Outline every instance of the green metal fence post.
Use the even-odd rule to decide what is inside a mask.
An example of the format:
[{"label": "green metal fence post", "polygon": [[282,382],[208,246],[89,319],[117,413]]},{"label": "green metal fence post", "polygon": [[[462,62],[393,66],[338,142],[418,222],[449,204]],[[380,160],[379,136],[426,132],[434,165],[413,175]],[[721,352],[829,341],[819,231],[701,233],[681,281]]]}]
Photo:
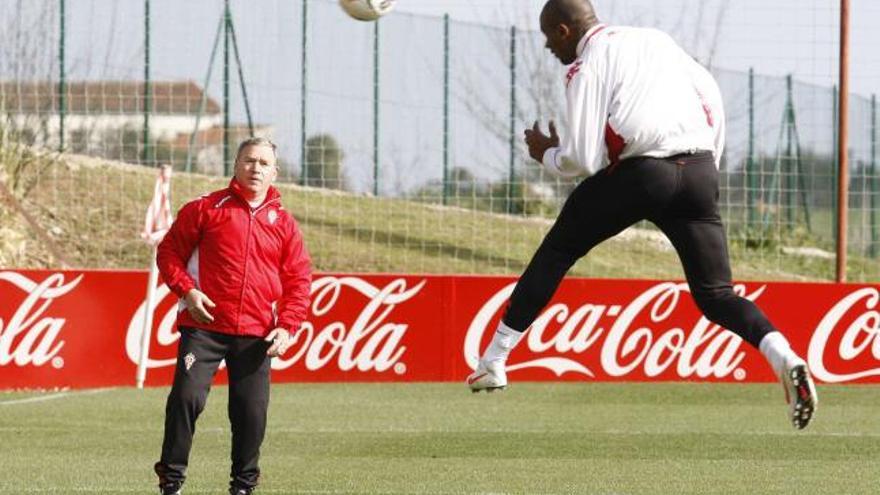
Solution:
[{"label": "green metal fence post", "polygon": [[307,103],[307,30],[308,0],[302,0],[302,27],[301,50],[301,116],[300,120],[301,128],[300,136],[301,146],[300,160],[301,162],[300,180],[302,185],[307,184],[307,175],[306,160],[307,152],[306,147],[307,135],[306,127],[307,123],[306,119]]},{"label": "green metal fence post", "polygon": [[[832,92],[833,96],[832,115],[833,142],[832,147],[832,176],[831,185],[832,199],[831,203],[832,223],[831,235],[833,239],[836,239],[837,226],[838,198],[837,200],[838,164],[839,132],[838,125],[838,92],[837,85],[834,85]],[[835,240],[835,247],[837,241]]]},{"label": "green metal fence post", "polygon": [[755,153],[755,129],[754,106],[754,72],[753,68],[749,68],[748,75],[748,154],[746,168],[746,188],[748,217],[747,230],[751,231],[757,221],[756,201],[757,189],[757,181]]},{"label": "green metal fence post", "polygon": [[449,77],[450,73],[449,66],[449,47],[450,43],[449,24],[449,15],[448,13],[443,16],[444,32],[444,53],[443,57],[444,71],[443,104],[443,166],[442,205],[448,204],[449,184]]},{"label": "green metal fence post", "polygon": [[379,64],[380,60],[379,55],[379,21],[374,21],[373,60],[373,136],[373,153],[374,177],[373,192],[374,196],[379,196],[379,97]]},{"label": "green metal fence post", "polygon": [[786,219],[790,230],[798,223],[798,215],[796,209],[798,196],[801,200],[801,205],[807,230],[811,232],[811,224],[809,206],[801,156],[801,151],[793,92],[793,77],[789,74],[786,78],[787,93],[784,123],[786,135],[786,154],[787,158],[782,173],[785,174],[784,181],[784,203],[787,211]]},{"label": "green metal fence post", "polygon": [[[762,217],[762,225],[764,229],[770,228],[771,216],[775,213],[778,223],[782,217],[785,203],[785,190],[786,186],[784,173],[785,169],[784,159],[786,154],[782,151],[783,143],[789,128],[789,95],[786,95],[776,145],[776,152],[772,172],[769,177],[767,187],[766,185],[767,195],[765,201],[765,206]],[[776,209],[769,207],[769,205],[776,205]],[[785,80],[788,81],[788,75]]]},{"label": "green metal fence post", "polygon": [[222,14],[218,23],[213,43],[207,71],[205,77],[193,131],[190,137],[187,152],[187,159],[185,167],[186,172],[191,172],[193,153],[196,136],[199,130],[201,118],[204,114],[207,101],[208,89],[215,60],[221,34],[225,21],[225,14]]},{"label": "green metal fence post", "polygon": [[144,7],[144,71],[143,118],[142,141],[142,163],[149,164],[151,159],[150,134],[150,115],[152,108],[152,97],[150,67],[150,0],[145,0]]},{"label": "green metal fence post", "polygon": [[223,132],[223,164],[224,176],[229,176],[231,172],[231,156],[229,143],[230,135],[230,126],[229,69],[229,43],[230,39],[229,30],[229,23],[230,15],[229,0],[224,0],[224,57],[223,80],[223,111],[224,115]]},{"label": "green metal fence post", "polygon": [[803,211],[807,232],[812,232],[811,222],[810,203],[808,199],[808,192],[803,164],[802,153],[802,149],[800,145],[800,139],[797,122],[796,112],[793,97],[789,109],[791,134],[794,144],[794,172],[796,175],[798,189],[800,194],[792,192],[793,195],[799,195],[801,199],[801,207]]},{"label": "green metal fence post", "polygon": [[876,146],[877,142],[877,109],[876,94],[872,94],[871,101],[870,152],[870,208],[871,240],[870,257],[877,257],[880,250],[880,231],[880,225],[878,225],[877,217],[878,209],[880,203],[878,182],[880,182],[880,177],[878,177],[876,164],[877,154]]},{"label": "green metal fence post", "polygon": [[227,20],[237,68],[237,72],[242,92],[243,101],[250,137],[254,137],[254,128],[252,116],[243,72],[243,68],[235,31],[233,19],[232,19],[231,12]]},{"label": "green metal fence post", "polygon": [[507,213],[513,213],[514,200],[513,196],[515,175],[515,137],[516,133],[515,128],[516,98],[516,35],[517,31],[515,26],[511,26],[510,35],[510,104],[509,127],[509,171],[507,193]]},{"label": "green metal fence post", "polygon": [[787,228],[792,229],[795,222],[793,192],[795,188],[794,171],[792,166],[793,144],[792,128],[793,108],[793,91],[792,74],[786,75],[786,106],[785,110],[786,154],[787,159],[783,161],[782,173],[784,177],[784,181],[783,204],[785,204]]},{"label": "green metal fence post", "polygon": [[59,81],[58,85],[59,99],[59,144],[58,151],[63,152],[65,148],[65,119],[67,110],[66,91],[65,49],[66,37],[65,0],[60,0],[60,16],[59,27],[60,31],[59,42]]}]

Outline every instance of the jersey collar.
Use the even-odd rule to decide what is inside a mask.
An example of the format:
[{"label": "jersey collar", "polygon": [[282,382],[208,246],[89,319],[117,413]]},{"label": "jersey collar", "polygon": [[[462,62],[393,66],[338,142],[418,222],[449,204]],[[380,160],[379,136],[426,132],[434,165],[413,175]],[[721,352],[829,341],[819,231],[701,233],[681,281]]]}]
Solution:
[{"label": "jersey collar", "polygon": [[578,43],[577,48],[577,53],[578,57],[581,57],[588,44],[593,37],[600,32],[606,28],[605,24],[600,23],[592,27],[586,32]]},{"label": "jersey collar", "polygon": [[[249,204],[246,199],[241,186],[234,176],[230,182],[228,189],[232,195],[237,197],[245,204]],[[267,194],[261,206],[273,201],[280,200],[280,193],[274,186],[270,186],[267,192]]]}]

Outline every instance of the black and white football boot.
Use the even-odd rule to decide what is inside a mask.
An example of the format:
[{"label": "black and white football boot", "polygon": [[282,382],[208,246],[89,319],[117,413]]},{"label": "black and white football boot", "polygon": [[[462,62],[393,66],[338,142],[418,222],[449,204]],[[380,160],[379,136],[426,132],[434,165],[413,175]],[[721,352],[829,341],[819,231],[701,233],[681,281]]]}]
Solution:
[{"label": "black and white football boot", "polygon": [[818,403],[816,388],[805,361],[798,357],[793,357],[786,360],[781,379],[785,390],[787,403],[789,407],[788,412],[789,418],[793,426],[798,429],[803,429],[807,427],[815,414]]}]

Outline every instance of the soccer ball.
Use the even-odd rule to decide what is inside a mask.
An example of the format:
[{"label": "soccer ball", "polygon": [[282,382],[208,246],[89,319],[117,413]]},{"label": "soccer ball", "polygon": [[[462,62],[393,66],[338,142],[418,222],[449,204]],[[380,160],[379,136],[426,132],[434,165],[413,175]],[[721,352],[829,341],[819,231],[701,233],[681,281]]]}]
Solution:
[{"label": "soccer ball", "polygon": [[355,19],[363,21],[373,21],[386,14],[392,10],[396,0],[339,0],[339,4],[348,15]]}]

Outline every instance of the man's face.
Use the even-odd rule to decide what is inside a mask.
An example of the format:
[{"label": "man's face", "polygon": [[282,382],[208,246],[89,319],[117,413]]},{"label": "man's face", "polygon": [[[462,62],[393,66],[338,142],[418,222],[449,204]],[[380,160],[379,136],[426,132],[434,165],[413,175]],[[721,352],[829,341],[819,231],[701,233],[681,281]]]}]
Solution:
[{"label": "man's face", "polygon": [[277,176],[276,158],[273,150],[270,146],[258,145],[251,145],[242,149],[236,160],[234,173],[236,179],[242,188],[257,197],[264,195]]},{"label": "man's face", "polygon": [[577,44],[579,40],[575,39],[575,32],[569,26],[558,21],[554,15],[548,14],[545,10],[540,17],[541,30],[546,39],[545,47],[553,53],[560,61],[563,65],[568,65],[574,62],[577,57]]}]

